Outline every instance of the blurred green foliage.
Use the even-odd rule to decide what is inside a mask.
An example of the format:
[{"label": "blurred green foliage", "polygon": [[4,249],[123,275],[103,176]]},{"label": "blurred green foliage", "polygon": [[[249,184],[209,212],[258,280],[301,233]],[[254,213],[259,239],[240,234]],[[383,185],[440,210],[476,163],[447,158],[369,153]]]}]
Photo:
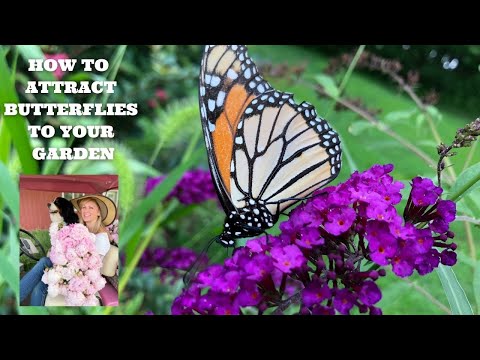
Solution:
[{"label": "blurred green foliage", "polygon": [[[480,45],[436,45],[371,45],[366,48],[374,53],[387,58],[399,60],[403,66],[404,76],[409,71],[418,71],[420,75],[420,83],[417,90],[422,95],[433,89],[440,94],[440,104],[452,111],[459,112],[465,115],[474,112],[479,112],[480,108],[477,95],[480,89]],[[323,45],[313,47],[327,56],[337,56],[343,53],[355,51],[356,45]],[[386,78],[378,74],[371,74],[381,82],[386,82]]]}]

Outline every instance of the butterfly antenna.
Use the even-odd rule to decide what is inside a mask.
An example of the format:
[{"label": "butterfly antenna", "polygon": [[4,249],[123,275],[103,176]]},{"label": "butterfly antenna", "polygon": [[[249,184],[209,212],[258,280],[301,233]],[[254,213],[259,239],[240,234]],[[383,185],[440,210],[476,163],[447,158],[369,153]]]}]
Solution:
[{"label": "butterfly antenna", "polygon": [[188,288],[192,280],[196,277],[197,273],[206,268],[209,264],[209,260],[205,261],[206,255],[211,245],[219,239],[220,235],[218,235],[211,239],[206,246],[197,257],[196,259],[190,267],[186,272],[183,277],[183,281],[186,288]]}]

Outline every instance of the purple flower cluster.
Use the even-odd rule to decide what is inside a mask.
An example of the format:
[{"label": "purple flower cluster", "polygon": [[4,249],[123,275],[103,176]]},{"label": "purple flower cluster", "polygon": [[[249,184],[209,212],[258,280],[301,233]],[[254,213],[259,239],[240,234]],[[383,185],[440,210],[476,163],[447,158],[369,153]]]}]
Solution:
[{"label": "purple flower cluster", "polygon": [[[224,265],[214,265],[201,272],[193,282],[173,303],[172,314],[243,314],[246,308],[255,309],[260,315],[268,311],[279,315],[294,304],[299,304],[299,308],[294,310],[301,314],[348,314],[356,307],[360,313],[381,314],[381,310],[375,306],[381,298],[381,292],[375,281],[387,272],[379,266],[391,266],[394,273],[402,277],[411,275],[415,269],[421,275],[429,273],[440,263],[452,266],[456,261],[455,244],[447,241],[454,236],[448,229],[449,223],[455,219],[455,202],[440,200],[441,188],[434,186],[430,179],[414,178],[412,184],[412,190],[402,218],[395,207],[401,200],[400,190],[405,186],[400,182],[396,181],[388,174],[393,170],[393,165],[376,165],[362,173],[356,172],[344,183],[318,191],[315,196],[291,212],[289,220],[280,225],[281,235],[277,237],[269,236],[248,241],[245,247],[237,249],[231,258],[226,260]],[[369,261],[376,263],[366,270]]]},{"label": "purple flower cluster", "polygon": [[[211,177],[210,171],[199,169],[186,172],[181,179],[175,186],[166,199],[169,200],[176,197],[181,203],[186,205],[193,204],[197,204],[212,199],[217,199],[217,197]],[[158,176],[160,177],[148,178],[145,184],[145,195],[150,192],[165,179],[165,176]]]},{"label": "purple flower cluster", "polygon": [[[198,254],[193,251],[193,250],[185,248],[174,248],[170,249],[164,248],[147,248],[142,255],[139,261],[138,266],[143,272],[147,272],[154,268],[161,268],[160,277],[161,281],[166,281],[168,277],[172,284],[182,277],[184,272],[189,269],[198,258]],[[209,261],[205,256],[200,261],[205,264]]]}]

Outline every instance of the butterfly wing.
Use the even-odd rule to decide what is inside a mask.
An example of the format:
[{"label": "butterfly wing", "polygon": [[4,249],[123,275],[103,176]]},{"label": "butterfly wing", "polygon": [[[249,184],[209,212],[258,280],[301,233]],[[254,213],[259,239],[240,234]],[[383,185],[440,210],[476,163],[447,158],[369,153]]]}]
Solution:
[{"label": "butterfly wing", "polygon": [[257,69],[253,62],[249,57],[245,46],[237,45],[206,45],[201,65],[199,95],[201,117],[211,173],[221,202],[226,213],[232,212],[236,208],[232,202],[230,173],[235,134],[241,117],[249,103],[259,95],[271,89],[270,85],[259,76]]},{"label": "butterfly wing", "polygon": [[339,173],[341,166],[341,151],[339,137],[326,121],[318,116],[313,106],[305,102],[299,105],[294,102],[292,94],[271,90],[257,97],[248,104],[236,127],[231,165],[230,179],[231,199],[234,206],[239,209],[248,206],[247,202],[252,199],[266,205],[271,214],[277,217],[279,213],[334,179]]}]

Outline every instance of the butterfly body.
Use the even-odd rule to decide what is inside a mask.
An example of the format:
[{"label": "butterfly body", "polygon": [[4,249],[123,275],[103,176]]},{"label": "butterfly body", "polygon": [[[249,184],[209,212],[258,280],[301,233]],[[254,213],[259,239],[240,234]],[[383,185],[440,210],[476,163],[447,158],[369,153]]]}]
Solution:
[{"label": "butterfly body", "polygon": [[252,199],[249,199],[249,206],[244,207],[230,213],[225,220],[224,225],[224,229],[218,240],[220,244],[226,247],[230,247],[235,245],[235,239],[260,235],[275,224],[278,220],[278,216],[272,215],[266,206],[259,203]]},{"label": "butterfly body", "polygon": [[256,66],[249,57],[245,46],[237,45],[206,46],[201,68],[199,94],[202,123],[210,167],[216,190],[226,215],[223,232],[216,240],[225,247],[235,246],[235,239],[259,235],[274,225],[282,212],[332,180],[338,175],[341,165],[340,141],[337,134],[324,119],[318,116],[314,107],[306,102],[297,105],[292,94],[276,90],[259,75]]}]

